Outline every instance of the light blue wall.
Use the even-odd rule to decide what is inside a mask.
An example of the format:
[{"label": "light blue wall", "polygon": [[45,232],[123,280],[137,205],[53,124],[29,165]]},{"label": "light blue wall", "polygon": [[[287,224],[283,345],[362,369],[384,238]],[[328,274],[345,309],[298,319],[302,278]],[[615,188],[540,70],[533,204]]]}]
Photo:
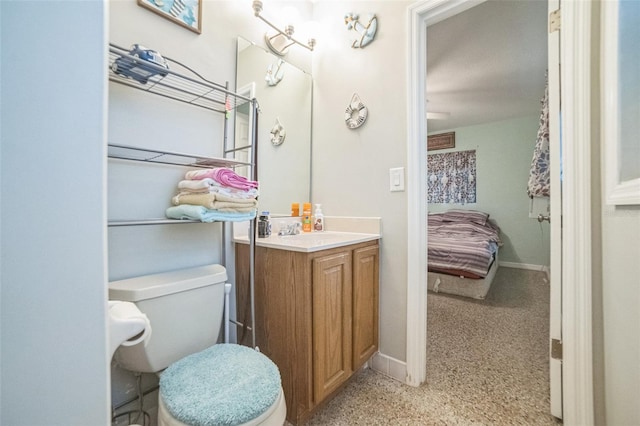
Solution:
[{"label": "light blue wall", "polygon": [[501,237],[504,244],[500,252],[500,261],[536,265],[549,265],[549,254],[550,248],[548,223],[540,224],[534,219],[529,218],[529,199],[526,192],[529,171],[536,140],[538,115],[454,129],[439,132],[455,131],[455,149],[429,151],[429,154],[468,150],[476,150],[477,172],[477,202],[472,204],[428,204],[429,212],[439,212],[454,208],[479,210],[489,213],[501,228]]},{"label": "light blue wall", "polygon": [[105,33],[106,15],[103,1],[1,1],[0,5],[2,50],[0,59],[2,103],[1,120],[1,283],[1,384],[0,425],[109,425],[109,385],[106,318],[105,154]]}]

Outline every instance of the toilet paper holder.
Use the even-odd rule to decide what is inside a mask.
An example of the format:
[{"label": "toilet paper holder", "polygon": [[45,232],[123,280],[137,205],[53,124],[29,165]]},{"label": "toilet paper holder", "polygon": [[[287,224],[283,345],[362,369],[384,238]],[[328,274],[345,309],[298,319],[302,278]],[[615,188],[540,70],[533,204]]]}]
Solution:
[{"label": "toilet paper holder", "polygon": [[134,303],[122,301],[109,301],[109,314],[110,350],[111,358],[120,345],[127,346],[132,346],[142,342],[146,345],[151,335],[151,325],[146,315],[140,311]]}]

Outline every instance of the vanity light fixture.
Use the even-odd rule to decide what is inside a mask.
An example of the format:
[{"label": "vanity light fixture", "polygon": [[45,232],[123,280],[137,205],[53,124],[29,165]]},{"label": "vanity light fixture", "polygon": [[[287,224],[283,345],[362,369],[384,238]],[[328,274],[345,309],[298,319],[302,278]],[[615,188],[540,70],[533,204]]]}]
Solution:
[{"label": "vanity light fixture", "polygon": [[280,56],[283,56],[288,53],[288,48],[293,45],[296,44],[305,48],[311,51],[313,51],[316,41],[314,38],[310,38],[306,44],[293,38],[294,28],[293,23],[288,23],[283,31],[261,15],[263,8],[263,2],[259,0],[254,0],[252,5],[255,16],[267,24],[277,32],[274,34],[265,33],[265,41],[268,47],[276,54]]}]

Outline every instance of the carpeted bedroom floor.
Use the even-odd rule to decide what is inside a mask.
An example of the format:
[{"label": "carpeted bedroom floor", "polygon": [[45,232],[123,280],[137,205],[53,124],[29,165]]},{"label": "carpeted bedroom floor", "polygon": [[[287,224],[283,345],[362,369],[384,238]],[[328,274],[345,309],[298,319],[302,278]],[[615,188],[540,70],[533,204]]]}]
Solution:
[{"label": "carpeted bedroom floor", "polygon": [[428,294],[428,358],[427,383],[418,388],[409,387],[370,369],[360,371],[341,393],[310,419],[309,425],[551,425],[562,423],[549,414],[548,344],[549,314],[549,287],[545,274],[541,272],[506,268],[500,268],[486,299],[482,301],[433,293]]}]

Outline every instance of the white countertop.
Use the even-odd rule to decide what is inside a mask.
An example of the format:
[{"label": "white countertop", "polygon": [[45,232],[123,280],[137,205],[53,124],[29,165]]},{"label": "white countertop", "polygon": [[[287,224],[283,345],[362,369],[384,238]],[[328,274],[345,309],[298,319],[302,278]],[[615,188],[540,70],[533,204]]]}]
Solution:
[{"label": "white countertop", "polygon": [[[297,235],[279,236],[276,234],[266,238],[256,238],[256,246],[285,250],[303,252],[312,252],[350,245],[380,239],[380,234],[330,231],[302,233]],[[248,236],[244,235],[234,237],[234,242],[245,244],[249,244]]]}]

